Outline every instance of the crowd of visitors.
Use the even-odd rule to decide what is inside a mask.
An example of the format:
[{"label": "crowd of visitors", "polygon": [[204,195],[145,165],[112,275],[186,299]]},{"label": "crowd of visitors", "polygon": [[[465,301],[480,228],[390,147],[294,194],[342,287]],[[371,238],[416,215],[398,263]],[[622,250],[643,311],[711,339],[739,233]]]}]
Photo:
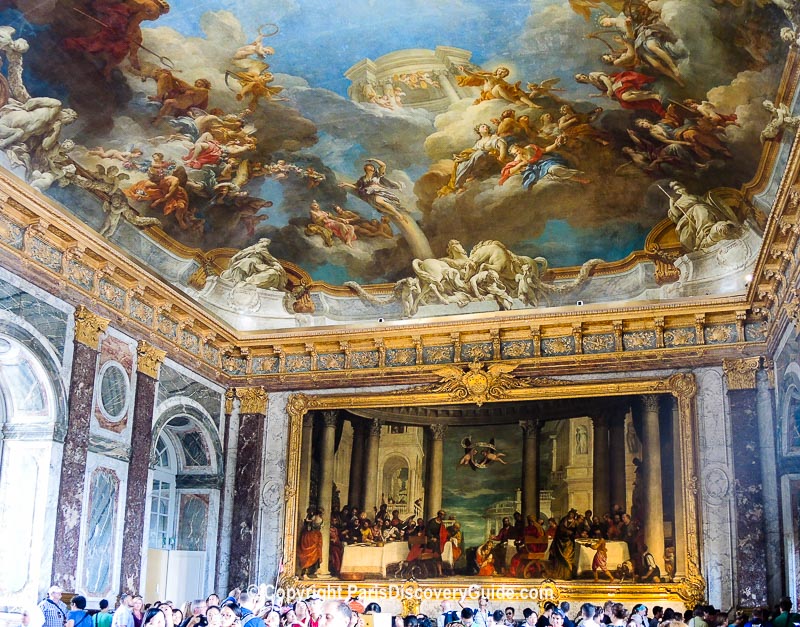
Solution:
[{"label": "crowd of visitors", "polygon": [[792,601],[786,596],[773,608],[755,608],[750,615],[743,612],[731,614],[708,605],[699,605],[682,613],[668,607],[653,606],[652,611],[640,602],[628,607],[610,600],[603,605],[584,603],[573,612],[569,602],[547,602],[541,607],[525,607],[518,617],[514,606],[492,608],[487,597],[456,602],[442,601],[437,613],[389,616],[376,602],[365,603],[357,598],[324,600],[318,593],[291,603],[280,603],[254,585],[243,591],[235,589],[223,599],[213,592],[205,599],[197,599],[179,606],[168,600],[145,603],[141,596],[121,594],[117,608],[112,610],[106,600],[101,600],[99,611],[88,611],[86,597],[78,595],[71,597],[69,609],[61,600],[62,590],[52,585],[46,598],[32,611],[22,612],[22,627],[359,627],[385,625],[389,627],[606,627],[790,627],[800,626],[800,614],[792,612]]}]

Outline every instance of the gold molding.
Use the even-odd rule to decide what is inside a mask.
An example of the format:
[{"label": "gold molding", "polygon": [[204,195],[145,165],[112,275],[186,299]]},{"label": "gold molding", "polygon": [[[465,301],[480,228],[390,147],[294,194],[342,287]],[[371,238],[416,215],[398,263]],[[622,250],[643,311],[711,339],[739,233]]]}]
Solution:
[{"label": "gold molding", "polygon": [[[632,594],[639,598],[673,598],[691,608],[704,598],[705,582],[700,571],[700,524],[697,506],[697,422],[695,412],[696,381],[691,373],[679,373],[666,378],[643,378],[578,381],[566,379],[551,379],[538,386],[534,378],[520,378],[522,385],[503,389],[503,395],[493,398],[488,402],[499,403],[524,400],[563,399],[655,394],[672,394],[677,400],[682,472],[688,487],[682,494],[687,529],[684,538],[686,573],[678,582],[645,585],[627,584],[623,586],[580,581],[560,581],[553,584],[560,595],[585,598],[608,598],[609,594]],[[287,401],[289,420],[287,451],[287,482],[284,494],[291,495],[286,502],[283,563],[287,565],[286,583],[295,581],[300,504],[296,496],[300,493],[300,465],[303,419],[308,412],[341,409],[444,405],[455,405],[465,402],[460,393],[454,395],[452,389],[440,389],[441,383],[432,386],[402,389],[389,392],[360,394],[356,393],[315,395],[294,392]],[[491,581],[472,578],[448,578],[448,585],[467,587]],[[529,589],[532,582],[492,578],[491,583],[501,582],[514,590]],[[356,584],[365,588],[389,584],[389,582]],[[418,585],[432,587],[440,585],[435,579]],[[451,381],[463,385],[456,378],[453,370]],[[459,373],[465,377],[471,371]]]},{"label": "gold molding", "polygon": [[147,342],[140,340],[137,345],[137,371],[154,379],[158,379],[159,375],[160,366],[166,356],[166,352],[153,346]]},{"label": "gold molding", "polygon": [[245,388],[235,388],[236,397],[241,401],[240,409],[240,413],[245,414],[261,414],[265,415],[267,411],[268,400],[268,396],[263,387],[249,387]]},{"label": "gold molding", "polygon": [[75,310],[74,314],[75,326],[75,341],[95,350],[99,349],[101,335],[107,331],[110,320],[93,313],[83,305],[79,305]]},{"label": "gold molding", "polygon": [[723,359],[723,371],[725,375],[728,390],[755,390],[757,385],[756,377],[761,361],[761,357],[754,357],[743,359]]}]

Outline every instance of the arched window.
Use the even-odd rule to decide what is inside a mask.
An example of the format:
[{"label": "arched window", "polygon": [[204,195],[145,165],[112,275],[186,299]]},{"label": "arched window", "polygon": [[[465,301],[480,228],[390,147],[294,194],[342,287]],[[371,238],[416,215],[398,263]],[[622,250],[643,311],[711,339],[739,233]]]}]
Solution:
[{"label": "arched window", "polygon": [[6,413],[6,420],[10,422],[45,421],[52,417],[53,409],[53,391],[47,374],[41,364],[25,346],[13,338],[0,335],[0,389],[4,402],[3,409]]}]

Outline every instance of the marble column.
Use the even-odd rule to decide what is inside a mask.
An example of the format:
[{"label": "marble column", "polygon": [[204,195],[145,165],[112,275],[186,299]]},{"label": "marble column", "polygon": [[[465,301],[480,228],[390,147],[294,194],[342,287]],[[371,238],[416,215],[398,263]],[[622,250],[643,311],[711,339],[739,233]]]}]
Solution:
[{"label": "marble column", "polygon": [[[619,505],[627,512],[626,495],[626,474],[625,469],[626,461],[624,452],[626,447],[625,436],[625,414],[611,417],[610,422],[610,434],[608,451],[610,470],[610,506]],[[594,512],[602,518],[603,512]]]},{"label": "marble column", "polygon": [[[730,413],[733,455],[737,558],[736,562],[737,596],[737,606],[756,607],[766,605],[768,600],[767,577],[768,564],[764,518],[764,490],[761,461],[759,432],[760,424],[757,407],[756,376],[759,367],[760,357],[735,360],[723,360],[723,369],[726,379]],[[771,473],[775,473],[773,465]]]},{"label": "marble column", "polygon": [[323,524],[321,529],[322,537],[322,555],[319,569],[317,573],[318,577],[330,577],[329,565],[330,543],[330,520],[332,509],[333,483],[335,448],[336,428],[339,418],[339,412],[335,410],[323,411],[323,433],[321,451],[320,486],[319,491],[319,505],[323,512]]},{"label": "marble column", "polygon": [[299,483],[298,498],[298,515],[300,522],[305,518],[307,509],[313,505],[310,502],[310,488],[312,457],[313,431],[314,417],[312,413],[307,413],[303,416],[302,423],[302,435],[300,455]]},{"label": "marble column", "polygon": [[75,311],[75,333],[68,408],[68,423],[63,448],[63,458],[61,469],[59,495],[56,506],[56,532],[53,550],[53,560],[51,581],[67,591],[76,591],[76,577],[79,552],[83,501],[90,426],[100,339],[110,321],[94,314],[81,305]]},{"label": "marble column", "polygon": [[525,520],[528,515],[532,515],[538,518],[539,510],[538,487],[538,438],[540,425],[537,420],[520,421],[523,437],[521,496],[521,505],[522,513]]},{"label": "marble column", "polygon": [[434,424],[430,426],[431,433],[430,452],[430,459],[428,483],[425,493],[426,497],[425,502],[426,520],[435,517],[437,512],[442,508],[443,466],[443,448],[445,435],[447,426],[442,424]]},{"label": "marble column", "polygon": [[240,401],[236,398],[234,389],[227,389],[225,397],[226,428],[224,447],[225,454],[224,465],[224,481],[220,516],[219,551],[219,557],[217,570],[216,590],[230,590],[229,582],[230,566],[230,555],[232,539],[231,528],[234,504],[235,474],[237,459]]},{"label": "marble column", "polygon": [[147,495],[149,491],[148,478],[153,442],[153,419],[159,370],[166,353],[143,341],[139,341],[137,348],[137,372],[134,407],[130,442],[131,448],[127,477],[122,550],[120,590],[124,592],[139,592],[142,588],[141,572],[142,560],[144,554],[147,522],[145,518]]},{"label": "marble column", "polygon": [[609,444],[609,421],[607,415],[592,416],[593,428],[593,513],[601,517],[610,511]]},{"label": "marble column", "polygon": [[664,559],[664,544],[663,502],[661,462],[661,442],[659,426],[659,395],[642,395],[643,418],[642,423],[642,435],[644,498],[644,518],[643,522],[645,543],[663,574],[665,572]]},{"label": "marble column", "polygon": [[764,369],[757,373],[757,409],[759,432],[759,457],[761,468],[765,517],[768,603],[771,606],[779,602],[783,589],[781,559],[782,543],[779,518],[777,514],[780,510],[779,503],[779,488],[776,470],[775,427],[772,381],[775,373],[770,370],[774,365],[765,359]]},{"label": "marble column", "polygon": [[351,506],[362,507],[362,494],[361,496],[364,458],[364,426],[362,421],[357,419],[351,419],[351,423],[353,428],[353,437],[349,478],[348,495],[347,503]]},{"label": "marble column", "polygon": [[231,532],[235,540],[231,545],[229,587],[239,587],[243,589],[253,581],[259,533],[258,524],[259,518],[261,481],[268,397],[262,387],[236,388],[236,396],[241,402],[237,448],[237,461],[234,482],[234,509],[231,524]]},{"label": "marble column", "polygon": [[377,504],[378,496],[378,485],[377,485],[379,466],[379,455],[380,439],[382,424],[381,420],[373,419],[369,424],[369,428],[366,451],[366,461],[364,465],[364,490],[362,496],[364,509],[368,514],[371,517]]}]

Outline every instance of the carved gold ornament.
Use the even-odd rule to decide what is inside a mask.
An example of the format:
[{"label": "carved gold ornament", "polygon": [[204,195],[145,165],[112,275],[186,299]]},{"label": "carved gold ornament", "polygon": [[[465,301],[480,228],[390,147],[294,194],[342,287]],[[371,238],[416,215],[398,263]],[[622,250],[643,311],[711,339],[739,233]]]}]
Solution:
[{"label": "carved gold ornament", "polygon": [[509,389],[526,387],[530,384],[528,380],[514,377],[508,374],[516,369],[517,365],[500,363],[488,365],[481,362],[475,361],[469,364],[466,371],[456,366],[448,366],[436,369],[432,373],[440,377],[441,383],[425,386],[425,390],[434,393],[448,393],[453,401],[463,401],[474,402],[478,407],[488,401],[505,397]]},{"label": "carved gold ornament", "polygon": [[723,369],[726,379],[728,390],[752,390],[756,388],[756,375],[760,365],[761,357],[754,357],[743,359],[723,359]]},{"label": "carved gold ornament", "polygon": [[160,366],[166,356],[166,352],[155,347],[144,341],[139,341],[137,347],[137,371],[154,379],[158,379]]},{"label": "carved gold ornament", "polygon": [[75,326],[75,341],[85,345],[95,350],[99,349],[100,336],[107,330],[110,320],[99,316],[95,314],[82,305],[79,305],[74,312]]},{"label": "carved gold ornament", "polygon": [[250,388],[236,388],[235,392],[241,403],[240,408],[240,413],[245,414],[266,414],[267,408],[268,396],[262,387],[252,387]]}]

